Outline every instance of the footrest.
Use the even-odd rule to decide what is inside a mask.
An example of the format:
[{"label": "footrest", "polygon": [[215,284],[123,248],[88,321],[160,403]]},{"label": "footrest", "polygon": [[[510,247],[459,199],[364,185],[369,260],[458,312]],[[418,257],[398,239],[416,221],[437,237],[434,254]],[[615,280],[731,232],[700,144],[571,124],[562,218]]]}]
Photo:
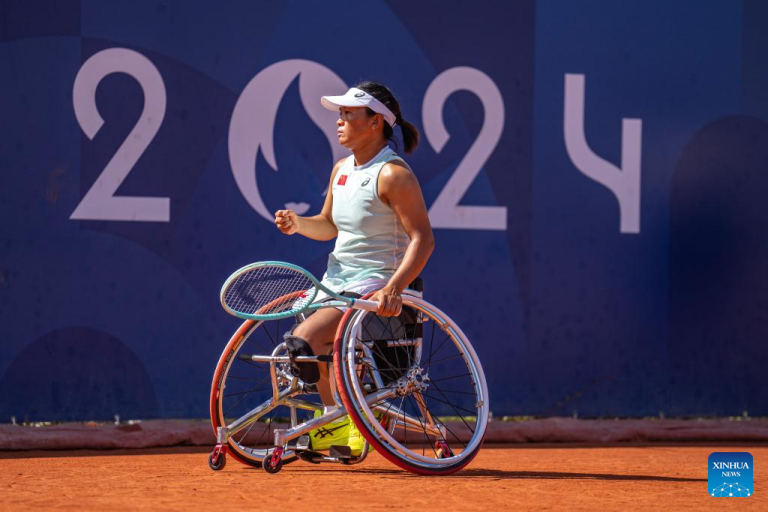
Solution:
[{"label": "footrest", "polygon": [[329,457],[333,458],[342,459],[352,459],[352,449],[348,446],[340,446],[334,445],[330,447],[329,453]]},{"label": "footrest", "polygon": [[322,453],[316,452],[309,450],[301,450],[296,452],[296,454],[301,460],[315,464],[319,464],[325,457]]}]

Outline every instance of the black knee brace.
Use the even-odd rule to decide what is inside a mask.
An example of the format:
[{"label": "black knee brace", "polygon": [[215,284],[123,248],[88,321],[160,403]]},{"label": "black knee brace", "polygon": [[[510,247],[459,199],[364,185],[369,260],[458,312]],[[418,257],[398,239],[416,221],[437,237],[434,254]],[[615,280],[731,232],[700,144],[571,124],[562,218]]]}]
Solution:
[{"label": "black knee brace", "polygon": [[317,363],[296,363],[294,359],[297,356],[313,356],[315,355],[311,347],[306,340],[298,336],[292,335],[293,329],[284,335],[284,340],[288,349],[291,360],[291,365],[296,375],[303,381],[309,384],[313,384],[319,381],[320,377],[319,369]]}]

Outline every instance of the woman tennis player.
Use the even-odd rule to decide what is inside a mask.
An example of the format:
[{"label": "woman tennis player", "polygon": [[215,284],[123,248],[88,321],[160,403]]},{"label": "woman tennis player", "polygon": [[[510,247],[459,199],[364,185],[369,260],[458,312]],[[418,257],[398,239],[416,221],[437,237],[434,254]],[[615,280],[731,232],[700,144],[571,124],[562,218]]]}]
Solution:
[{"label": "woman tennis player", "polygon": [[[422,193],[415,175],[405,161],[388,146],[391,140],[394,144],[394,128],[400,125],[405,152],[410,154],[419,143],[419,130],[403,119],[399,104],[389,89],[378,82],[361,82],[341,96],[323,96],[320,101],[325,108],[340,112],[337,123],[339,144],[351,150],[352,155],[337,162],[332,170],[328,192],[321,213],[311,217],[301,217],[291,210],[280,210],[275,213],[276,227],[287,236],[297,233],[312,239],[325,241],[337,238],[334,250],[330,255],[322,284],[338,293],[363,295],[378,289],[371,299],[379,303],[378,314],[384,316],[399,315],[402,307],[401,292],[420,274],[434,248],[434,239]],[[340,308],[319,309],[285,336],[290,346],[309,346],[314,354],[327,354],[332,346],[337,328],[343,314]],[[364,440],[347,416],[322,429],[322,437],[315,432],[310,433],[313,449],[322,450],[334,445],[349,445],[354,455],[361,453]],[[318,390],[327,411],[334,406],[327,367],[321,363]]]}]

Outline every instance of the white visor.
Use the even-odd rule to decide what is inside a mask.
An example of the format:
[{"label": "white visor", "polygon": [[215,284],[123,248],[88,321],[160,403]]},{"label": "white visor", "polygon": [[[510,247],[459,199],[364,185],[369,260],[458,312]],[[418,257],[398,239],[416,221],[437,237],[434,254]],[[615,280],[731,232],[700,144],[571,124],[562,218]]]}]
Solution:
[{"label": "white visor", "polygon": [[394,128],[396,121],[396,116],[380,101],[371,95],[360,89],[355,88],[351,88],[347,93],[341,96],[325,96],[321,97],[321,103],[327,110],[338,111],[340,107],[359,107],[364,106],[369,108],[375,112],[382,114],[389,125]]}]

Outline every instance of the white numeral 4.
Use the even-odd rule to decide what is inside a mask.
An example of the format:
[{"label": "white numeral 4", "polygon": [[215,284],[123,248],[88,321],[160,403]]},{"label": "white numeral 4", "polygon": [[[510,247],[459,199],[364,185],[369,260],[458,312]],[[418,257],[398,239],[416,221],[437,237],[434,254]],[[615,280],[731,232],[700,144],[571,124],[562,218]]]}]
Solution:
[{"label": "white numeral 4", "polygon": [[583,74],[565,74],[564,114],[564,135],[567,152],[575,167],[586,176],[608,188],[615,196],[619,205],[619,228],[621,233],[634,234],[640,233],[641,160],[641,143],[642,121],[638,119],[622,119],[622,136],[621,169],[593,152],[587,144],[584,127],[585,93],[585,78]]}]

